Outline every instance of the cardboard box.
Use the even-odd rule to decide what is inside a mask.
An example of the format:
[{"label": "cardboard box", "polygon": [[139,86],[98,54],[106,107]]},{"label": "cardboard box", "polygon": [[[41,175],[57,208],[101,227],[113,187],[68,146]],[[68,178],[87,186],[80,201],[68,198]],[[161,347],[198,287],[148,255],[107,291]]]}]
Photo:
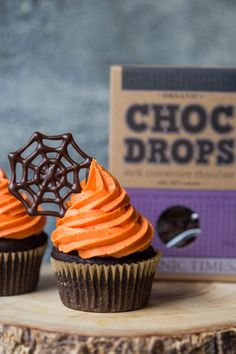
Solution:
[{"label": "cardboard box", "polygon": [[236,153],[236,68],[185,68],[175,67],[113,66],[111,70],[111,91],[109,160],[110,170],[127,190],[135,206],[150,219],[155,228],[155,246],[161,249],[164,255],[159,269],[163,278],[176,279],[236,280],[236,171],[235,167]]}]

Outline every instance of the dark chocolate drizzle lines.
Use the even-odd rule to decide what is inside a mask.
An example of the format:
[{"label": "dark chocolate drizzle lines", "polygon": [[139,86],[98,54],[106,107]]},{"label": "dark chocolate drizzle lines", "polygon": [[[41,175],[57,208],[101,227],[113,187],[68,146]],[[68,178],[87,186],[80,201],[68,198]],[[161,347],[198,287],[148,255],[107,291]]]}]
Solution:
[{"label": "dark chocolate drizzle lines", "polygon": [[[68,133],[63,135],[47,136],[36,131],[31,137],[27,144],[15,152],[9,153],[9,158],[12,175],[9,186],[9,190],[15,197],[21,201],[26,208],[29,215],[47,215],[63,217],[66,210],[65,203],[68,198],[72,193],[76,193],[81,191],[81,185],[79,173],[83,169],[85,169],[87,177],[92,158],[82,151],[73,139],[72,134]],[[44,207],[48,204],[56,206],[59,211],[51,210]],[[57,147],[49,146],[52,141],[58,142]],[[21,177],[17,168],[19,164],[22,172]],[[36,142],[36,146],[31,153],[27,151],[32,148]],[[43,203],[44,210],[38,210]],[[72,181],[67,180],[70,173]],[[69,147],[73,155],[69,152]],[[82,158],[82,162],[77,161]]]}]

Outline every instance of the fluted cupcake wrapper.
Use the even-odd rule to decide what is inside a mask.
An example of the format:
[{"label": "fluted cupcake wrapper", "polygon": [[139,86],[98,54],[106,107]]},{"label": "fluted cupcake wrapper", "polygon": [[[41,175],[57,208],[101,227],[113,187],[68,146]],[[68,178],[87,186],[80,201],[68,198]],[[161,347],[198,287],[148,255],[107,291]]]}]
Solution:
[{"label": "fluted cupcake wrapper", "polygon": [[141,262],[129,264],[118,265],[103,265],[74,263],[64,262],[51,258],[52,266],[57,280],[59,293],[62,303],[66,306],[73,309],[92,312],[120,312],[138,309],[147,305],[150,295],[154,276],[160,257],[159,253],[154,257]]},{"label": "fluted cupcake wrapper", "polygon": [[4,296],[17,295],[33,291],[37,287],[40,267],[46,244],[45,245],[29,250],[25,251],[13,252],[0,252],[0,296]]}]

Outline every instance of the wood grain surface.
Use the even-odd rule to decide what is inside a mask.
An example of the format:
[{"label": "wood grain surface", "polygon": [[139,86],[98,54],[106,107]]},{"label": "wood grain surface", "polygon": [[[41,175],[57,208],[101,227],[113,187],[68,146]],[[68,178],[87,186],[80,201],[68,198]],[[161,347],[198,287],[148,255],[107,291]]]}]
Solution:
[{"label": "wood grain surface", "polygon": [[103,314],[79,312],[66,308],[61,304],[50,266],[44,264],[41,274],[41,279],[37,292],[18,296],[0,298],[0,353],[6,354],[10,353],[23,354],[38,353],[42,354],[46,353],[123,353],[161,353],[165,354],[186,353],[200,354],[211,353],[236,354],[236,283],[214,283],[172,282],[156,281],[153,287],[151,299],[148,307],[141,310],[123,313]]}]

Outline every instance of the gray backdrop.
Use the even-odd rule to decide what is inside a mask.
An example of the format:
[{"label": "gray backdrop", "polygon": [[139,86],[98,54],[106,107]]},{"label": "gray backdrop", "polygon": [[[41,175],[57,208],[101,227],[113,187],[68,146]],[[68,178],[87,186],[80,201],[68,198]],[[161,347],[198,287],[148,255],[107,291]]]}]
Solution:
[{"label": "gray backdrop", "polygon": [[[109,75],[109,65],[119,63],[202,65],[236,65],[236,0],[161,0],[132,0],[128,1],[96,0],[89,1],[69,0],[0,0],[0,140],[1,146],[0,163],[8,172],[7,153],[21,146],[35,130],[50,134],[72,131],[80,146],[91,155],[95,155],[100,162],[107,166]],[[49,233],[53,226],[54,220],[50,220],[47,228]]]}]

